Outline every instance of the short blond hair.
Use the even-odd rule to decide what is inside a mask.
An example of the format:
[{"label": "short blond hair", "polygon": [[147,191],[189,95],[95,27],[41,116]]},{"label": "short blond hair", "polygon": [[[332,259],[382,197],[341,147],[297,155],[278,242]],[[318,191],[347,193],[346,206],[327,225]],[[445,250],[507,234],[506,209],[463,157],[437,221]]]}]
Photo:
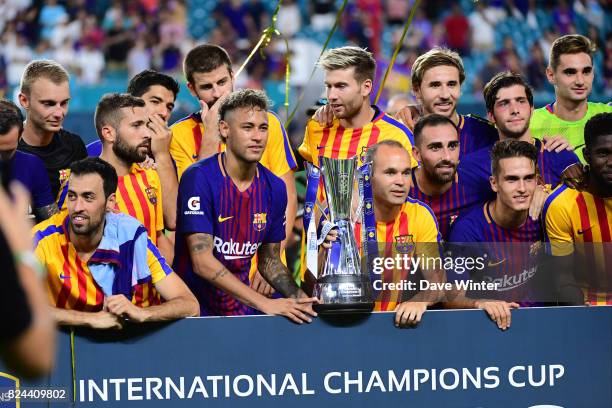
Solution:
[{"label": "short blond hair", "polygon": [[461,85],[465,79],[465,72],[462,60],[458,53],[447,48],[441,47],[435,47],[425,53],[419,56],[415,61],[412,67],[411,80],[412,86],[417,88],[421,85],[425,72],[430,69],[439,66],[452,66],[458,69],[459,73],[459,80]]},{"label": "short blond hair", "polygon": [[65,68],[55,61],[51,60],[35,60],[28,64],[25,69],[21,79],[20,89],[23,94],[29,96],[32,83],[41,78],[46,78],[56,84],[60,84],[69,81],[69,74]]},{"label": "short blond hair", "polygon": [[568,54],[586,53],[591,59],[591,63],[593,60],[593,55],[595,51],[595,46],[587,37],[576,34],[570,34],[572,35],[567,35],[557,38],[551,45],[549,64],[553,71],[558,67],[561,55]]},{"label": "short blond hair", "polygon": [[320,67],[327,71],[346,69],[353,67],[355,68],[355,79],[360,84],[369,79],[374,82],[376,67],[376,62],[371,53],[359,47],[351,46],[345,46],[331,49],[325,52],[318,63]]}]

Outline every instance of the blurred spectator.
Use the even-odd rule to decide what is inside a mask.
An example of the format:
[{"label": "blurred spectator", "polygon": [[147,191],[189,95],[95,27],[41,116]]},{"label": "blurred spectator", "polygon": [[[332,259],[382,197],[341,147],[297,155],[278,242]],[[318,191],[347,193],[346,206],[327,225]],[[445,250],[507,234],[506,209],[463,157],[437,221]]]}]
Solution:
[{"label": "blurred spectator", "polygon": [[185,40],[186,34],[186,27],[185,23],[186,19],[186,12],[184,4],[180,1],[174,0],[170,0],[161,9],[159,17],[160,21],[159,28],[159,35],[162,41],[171,41],[174,45],[178,46]]},{"label": "blurred spectator", "polygon": [[468,19],[465,16],[462,11],[459,3],[453,3],[452,12],[444,21],[444,25],[447,33],[446,40],[449,47],[459,52],[462,56],[469,55],[470,52],[469,47],[469,32],[470,28]]},{"label": "blurred spectator", "polygon": [[545,89],[548,82],[546,76],[545,69],[547,65],[546,59],[539,44],[534,43],[530,50],[531,57],[526,68],[528,82],[535,91],[541,91]]},{"label": "blurred spectator", "polygon": [[66,38],[61,46],[55,50],[54,55],[51,59],[55,60],[60,64],[65,67],[70,71],[74,71],[74,65],[76,57],[76,53],[73,46],[73,42],[68,38]]},{"label": "blurred spectator", "polygon": [[446,45],[446,34],[444,26],[442,23],[437,23],[433,25],[431,35],[426,39],[425,44],[427,49],[433,48],[434,46],[441,45]]},{"label": "blurred spectator", "polygon": [[310,0],[311,11],[311,18],[310,22],[313,29],[317,31],[325,31],[331,29],[335,21],[336,16],[335,15],[336,8],[335,7],[334,0]]},{"label": "blurred spectator", "polygon": [[431,22],[426,18],[424,11],[420,8],[418,8],[415,13],[415,16],[411,25],[411,29],[409,31],[407,41],[406,41],[409,46],[421,49],[426,48],[427,41],[428,41],[432,34],[432,30],[433,30]]},{"label": "blurred spectator", "polygon": [[0,32],[1,34],[4,30],[6,23],[12,21],[16,18],[18,13],[30,6],[31,0],[0,0]]},{"label": "blurred spectator", "polygon": [[509,66],[510,64],[509,59],[513,57],[517,57],[517,53],[512,36],[508,35],[503,38],[503,45],[501,49],[495,54],[499,60],[500,64],[508,70],[511,70]]},{"label": "blurred spectator", "polygon": [[90,85],[98,83],[101,79],[101,75],[105,67],[105,62],[104,55],[99,48],[95,48],[92,43],[87,43],[77,51],[74,65],[78,75],[79,80],[84,84]]},{"label": "blurred spectator", "polygon": [[597,0],[575,0],[573,6],[573,10],[576,14],[580,15],[590,24],[596,27],[600,30],[604,28],[605,18],[605,13],[602,7]]},{"label": "blurred spectator", "polygon": [[133,48],[129,51],[127,59],[127,64],[128,74],[130,78],[134,77],[136,74],[145,70],[151,68],[151,53],[147,46],[144,36],[140,36],[137,40]]},{"label": "blurred spectator", "polygon": [[[250,0],[246,5],[248,19],[246,20],[250,33],[255,36],[259,35],[264,28],[268,26],[268,15],[266,7],[261,0]],[[285,6],[289,2],[283,2],[281,9]]]},{"label": "blurred spectator", "polygon": [[[500,64],[498,57],[495,55],[491,55],[487,62],[479,74],[479,78],[483,83],[487,83],[495,74],[504,70],[504,66]],[[475,93],[479,93],[480,89]]]},{"label": "blurred spectator", "polygon": [[3,37],[3,53],[7,66],[7,80],[9,85],[15,85],[19,84],[23,72],[26,66],[32,59],[33,53],[26,40],[22,35],[10,35],[13,33],[6,33]]},{"label": "blurred spectator", "polygon": [[53,57],[53,53],[48,40],[41,39],[36,46],[35,50],[32,54],[32,59],[50,59]]},{"label": "blurred spectator", "polygon": [[296,0],[286,0],[280,9],[277,18],[276,27],[285,37],[290,38],[300,31],[302,23],[301,16],[301,12],[299,6],[296,2]]},{"label": "blurred spectator", "polygon": [[238,37],[242,39],[247,39],[248,31],[246,20],[248,11],[247,7],[243,5],[241,0],[221,0],[215,10],[215,18],[219,20],[223,19],[228,21]]},{"label": "blurred spectator", "polygon": [[569,7],[566,0],[559,0],[558,4],[554,9],[552,14],[554,25],[558,35],[563,35],[568,34],[574,32],[571,28],[574,21],[574,15],[573,11]]},{"label": "blurred spectator", "polygon": [[45,5],[41,8],[39,18],[39,23],[42,29],[41,32],[41,37],[44,39],[51,39],[52,33],[56,26],[67,21],[69,17],[63,5],[58,4],[57,0],[46,0]]},{"label": "blurred spectator", "polygon": [[540,46],[548,64],[548,63],[550,56],[550,52],[552,45],[552,44],[556,38],[556,37],[555,33],[551,30],[549,29],[544,32],[544,35],[540,38],[539,43]]},{"label": "blurred spectator", "polygon": [[490,10],[486,6],[485,2],[479,0],[475,5],[474,11],[470,14],[469,19],[472,39],[471,40],[472,46],[475,50],[485,52],[493,50],[495,38],[495,33],[494,29],[495,23],[494,18],[486,11]]},{"label": "blurred spectator", "polygon": [[122,15],[117,13],[114,18],[113,25],[106,32],[106,37],[104,42],[106,51],[106,61],[113,67],[118,67],[122,66],[126,59],[130,48],[132,44],[132,39],[131,32],[125,28]]},{"label": "blurred spectator", "polygon": [[410,8],[408,0],[386,0],[386,9],[387,23],[390,25],[403,25],[409,13]]}]

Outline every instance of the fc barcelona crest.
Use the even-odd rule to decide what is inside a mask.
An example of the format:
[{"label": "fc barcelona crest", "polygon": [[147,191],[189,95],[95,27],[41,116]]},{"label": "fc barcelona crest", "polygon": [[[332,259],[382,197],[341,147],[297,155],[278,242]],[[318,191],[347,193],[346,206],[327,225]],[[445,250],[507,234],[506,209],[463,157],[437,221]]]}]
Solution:
[{"label": "fc barcelona crest", "polygon": [[368,148],[368,146],[363,146],[360,153],[359,158],[361,163],[365,163],[366,156]]},{"label": "fc barcelona crest", "polygon": [[156,205],[157,201],[157,199],[156,188],[152,187],[148,187],[150,188],[146,188],[145,191],[149,200],[152,205]]},{"label": "fc barcelona crest", "polygon": [[267,213],[257,213],[253,214],[253,228],[257,231],[261,231],[266,228],[266,223]]},{"label": "fc barcelona crest", "polygon": [[415,245],[412,234],[408,234],[410,235],[405,235],[395,236],[396,245],[396,249],[398,253],[404,254],[408,254],[414,251]]},{"label": "fc barcelona crest", "polygon": [[59,170],[59,178],[60,184],[63,184],[69,178],[70,174],[70,169],[63,169]]}]

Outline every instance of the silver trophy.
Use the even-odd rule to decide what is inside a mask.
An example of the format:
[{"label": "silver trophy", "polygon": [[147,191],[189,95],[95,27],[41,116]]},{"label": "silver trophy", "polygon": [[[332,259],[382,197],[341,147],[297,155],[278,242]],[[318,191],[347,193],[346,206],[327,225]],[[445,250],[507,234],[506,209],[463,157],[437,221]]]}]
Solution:
[{"label": "silver trophy", "polygon": [[318,313],[335,313],[368,312],[372,310],[374,305],[371,282],[368,271],[362,271],[359,250],[355,239],[354,228],[354,221],[351,216],[357,161],[357,156],[350,159],[336,159],[321,157],[320,162],[321,166],[320,170],[324,181],[325,193],[329,212],[328,216],[332,226],[338,230],[337,238],[325,255],[325,261],[321,271],[318,275],[314,286],[313,295],[319,299],[319,304],[313,306]]}]

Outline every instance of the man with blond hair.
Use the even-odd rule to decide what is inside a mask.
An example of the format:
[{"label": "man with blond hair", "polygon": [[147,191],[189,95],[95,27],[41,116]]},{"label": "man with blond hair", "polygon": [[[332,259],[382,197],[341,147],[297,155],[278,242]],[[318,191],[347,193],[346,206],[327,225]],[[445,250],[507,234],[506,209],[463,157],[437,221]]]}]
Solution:
[{"label": "man with blond hair", "polygon": [[51,185],[52,196],[56,198],[62,182],[69,178],[69,166],[73,162],[87,157],[87,152],[84,144],[80,136],[69,132],[62,128],[63,122],[67,114],[70,99],[69,74],[60,64],[51,60],[37,60],[29,63],[26,67],[22,77],[19,96],[19,102],[26,112],[26,119],[22,136],[19,142],[18,150],[38,156],[44,162]]}]

